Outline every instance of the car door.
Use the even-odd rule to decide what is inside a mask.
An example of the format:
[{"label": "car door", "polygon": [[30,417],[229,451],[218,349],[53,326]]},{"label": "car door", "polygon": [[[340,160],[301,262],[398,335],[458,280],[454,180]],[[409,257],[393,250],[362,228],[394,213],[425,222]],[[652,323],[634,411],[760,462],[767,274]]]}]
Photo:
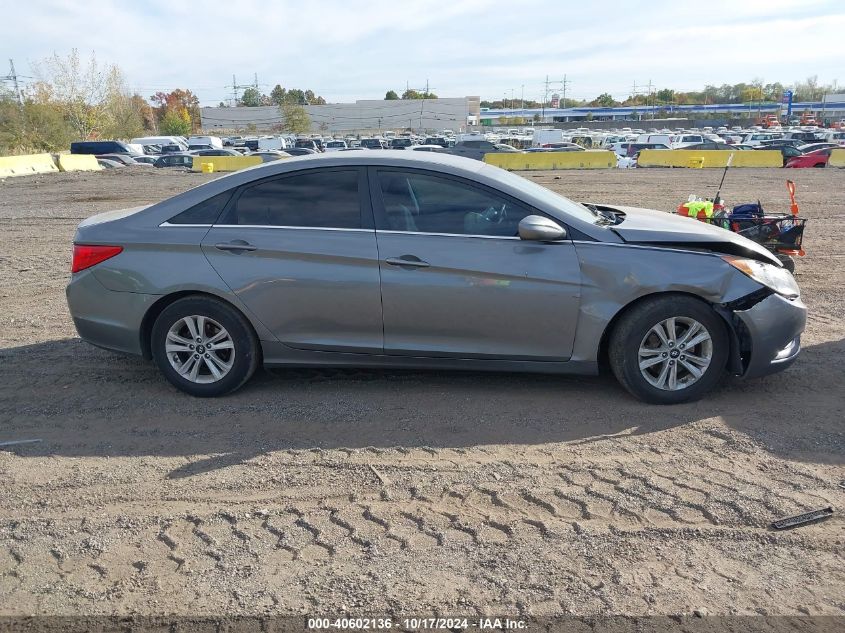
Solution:
[{"label": "car door", "polygon": [[378,254],[364,167],[307,169],[271,177],[239,187],[216,224],[212,227],[202,242],[203,252],[226,283],[252,312],[282,343],[298,349],[351,352],[382,353],[382,322]]},{"label": "car door", "polygon": [[507,195],[464,179],[421,170],[370,167],[380,261],[385,353],[390,355],[527,360],[567,360],[571,354],[580,301],[580,270],[574,246],[570,240],[548,243],[520,240],[516,226],[524,216],[540,213]]}]

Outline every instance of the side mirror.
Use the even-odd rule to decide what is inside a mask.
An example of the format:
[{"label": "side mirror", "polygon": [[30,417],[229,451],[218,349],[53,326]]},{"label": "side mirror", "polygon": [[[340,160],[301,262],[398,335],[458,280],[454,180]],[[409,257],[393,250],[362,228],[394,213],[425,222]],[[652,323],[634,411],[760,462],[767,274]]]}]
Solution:
[{"label": "side mirror", "polygon": [[530,215],[522,219],[518,226],[519,237],[524,240],[550,242],[551,241],[557,241],[566,238],[566,230],[554,221],[545,217],[536,215]]}]

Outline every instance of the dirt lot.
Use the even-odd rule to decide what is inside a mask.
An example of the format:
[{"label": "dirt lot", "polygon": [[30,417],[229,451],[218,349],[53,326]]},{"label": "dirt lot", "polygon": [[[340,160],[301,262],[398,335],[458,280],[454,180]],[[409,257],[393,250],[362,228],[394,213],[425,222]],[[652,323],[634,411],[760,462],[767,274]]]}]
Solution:
[{"label": "dirt lot", "polygon": [[[680,614],[703,608],[714,614],[845,614],[845,426],[845,300],[845,170],[734,170],[724,188],[725,199],[787,208],[785,177],[795,178],[803,213],[811,219],[806,236],[807,255],[796,267],[810,315],[802,359],[786,373],[745,383],[729,380],[703,402],[661,409],[634,401],[609,378],[372,371],[301,371],[264,373],[238,393],[220,400],[190,399],[167,385],[150,363],[95,349],[77,339],[64,300],[74,227],[81,219],[100,211],[154,202],[211,178],[201,175],[139,169],[7,179],[0,190],[0,441],[43,440],[0,448],[0,614],[241,614],[338,613]],[[669,210],[690,193],[712,193],[721,174],[712,170],[623,170],[526,174],[578,200],[610,201]],[[831,505],[838,511],[830,521],[788,532],[772,532],[767,525],[775,518]]]}]

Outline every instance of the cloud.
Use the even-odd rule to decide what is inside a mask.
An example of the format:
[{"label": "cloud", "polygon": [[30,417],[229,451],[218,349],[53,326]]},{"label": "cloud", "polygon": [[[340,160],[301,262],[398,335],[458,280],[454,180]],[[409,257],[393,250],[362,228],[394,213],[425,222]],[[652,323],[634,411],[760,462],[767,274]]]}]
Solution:
[{"label": "cloud", "polygon": [[64,54],[74,47],[84,54],[94,50],[101,61],[115,63],[123,69],[131,86],[144,96],[178,87],[193,89],[207,105],[230,97],[233,74],[241,84],[252,83],[256,74],[264,92],[278,82],[287,87],[310,88],[333,102],[382,97],[386,90],[428,85],[442,96],[479,95],[493,99],[512,93],[535,99],[542,93],[545,76],[559,81],[566,73],[572,96],[591,98],[604,90],[623,98],[634,82],[683,89],[762,78],[787,83],[815,74],[823,81],[837,79],[845,53],[845,7],[840,0],[711,0],[705,5],[662,0],[643,2],[605,0],[600,7],[570,0],[404,0],[392,0],[232,1],[208,0],[200,5],[159,0],[131,3],[104,1],[37,0],[15,3],[4,10],[6,22],[25,26],[4,33],[5,48],[25,75],[28,63],[56,52]]}]

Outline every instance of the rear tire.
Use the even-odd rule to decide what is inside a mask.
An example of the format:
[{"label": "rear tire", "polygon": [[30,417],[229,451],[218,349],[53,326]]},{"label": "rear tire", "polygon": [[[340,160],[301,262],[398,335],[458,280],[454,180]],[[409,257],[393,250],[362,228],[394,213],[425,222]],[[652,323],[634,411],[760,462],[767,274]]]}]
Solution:
[{"label": "rear tire", "polygon": [[645,299],[623,315],[612,332],[609,341],[609,360],[612,371],[621,384],[633,395],[646,402],[656,404],[675,404],[699,399],[717,384],[724,372],[728,357],[730,344],[725,325],[719,315],[705,302],[688,296],[671,295]]},{"label": "rear tire", "polygon": [[154,323],[151,336],[151,349],[154,360],[168,381],[182,391],[196,397],[213,397],[227,394],[241,387],[255,372],[260,360],[260,350],[257,338],[249,322],[238,312],[220,300],[198,296],[179,299],[164,309]]}]

